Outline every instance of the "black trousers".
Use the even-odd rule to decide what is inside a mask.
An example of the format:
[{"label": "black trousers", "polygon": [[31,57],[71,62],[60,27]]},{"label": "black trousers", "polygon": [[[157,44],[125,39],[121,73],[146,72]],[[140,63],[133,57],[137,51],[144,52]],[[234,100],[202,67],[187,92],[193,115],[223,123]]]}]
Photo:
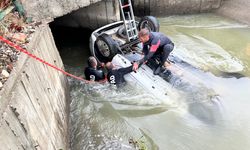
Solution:
[{"label": "black trousers", "polygon": [[167,59],[169,55],[173,50],[174,48],[174,44],[173,43],[167,44],[163,46],[163,47],[156,51],[159,51],[158,55],[160,52],[161,65],[163,65]]}]

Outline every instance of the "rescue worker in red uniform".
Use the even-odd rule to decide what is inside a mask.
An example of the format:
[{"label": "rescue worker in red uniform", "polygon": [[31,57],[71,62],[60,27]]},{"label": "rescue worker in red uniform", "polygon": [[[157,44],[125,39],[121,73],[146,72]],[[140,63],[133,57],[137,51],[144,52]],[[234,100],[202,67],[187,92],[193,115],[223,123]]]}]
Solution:
[{"label": "rescue worker in red uniform", "polygon": [[144,63],[146,63],[153,55],[157,53],[161,53],[160,57],[161,59],[160,66],[158,67],[164,67],[166,68],[171,65],[170,64],[167,60],[168,57],[174,48],[174,44],[167,36],[162,33],[158,32],[149,32],[148,29],[141,29],[138,35],[139,36],[139,40],[143,43],[143,50],[144,56],[139,62],[139,64]]}]

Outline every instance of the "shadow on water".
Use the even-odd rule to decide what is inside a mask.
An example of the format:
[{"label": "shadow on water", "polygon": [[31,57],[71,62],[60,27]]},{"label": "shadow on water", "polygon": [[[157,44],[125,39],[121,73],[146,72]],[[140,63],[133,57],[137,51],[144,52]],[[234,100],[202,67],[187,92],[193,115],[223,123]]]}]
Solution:
[{"label": "shadow on water", "polygon": [[[87,29],[81,28],[73,28],[60,26],[56,26],[50,23],[50,27],[52,31],[54,39],[55,39],[55,43],[59,51],[61,57],[65,66],[66,66],[66,69],[68,69],[67,66],[73,67],[85,67],[86,61],[89,55],[90,55],[89,46],[89,38],[91,34],[92,31]],[[82,69],[79,71],[83,71],[83,68]],[[72,71],[70,70],[68,70],[68,71]]]},{"label": "shadow on water", "polygon": [[232,77],[239,79],[245,77],[247,77],[243,74],[238,72],[234,72],[230,73],[231,72],[225,72],[221,71],[221,73],[220,71],[218,76],[220,76],[224,78],[234,78]]},{"label": "shadow on water", "polygon": [[200,102],[192,103],[188,105],[188,111],[194,116],[198,119],[204,122],[204,123],[214,125],[218,123],[218,121],[220,121],[222,116],[221,112],[222,106],[217,98],[218,97],[213,97],[212,99],[205,102]]},{"label": "shadow on water", "polygon": [[123,110],[125,109],[121,110],[118,110],[118,111],[122,116],[133,117],[141,117],[146,116],[159,114],[165,112],[169,110],[165,107],[155,107],[157,108],[147,109],[143,109],[141,110],[135,109]]},{"label": "shadow on water", "polygon": [[78,27],[80,28],[67,27],[61,26],[55,26],[52,22],[50,25],[51,30],[53,34],[54,40],[55,38],[56,45],[58,48],[60,50],[66,46],[71,45],[77,44],[78,45],[84,47],[88,46],[89,42],[89,40],[90,36],[93,31],[88,29],[82,28]]},{"label": "shadow on water", "polygon": [[[199,120],[207,124],[216,124],[218,120],[220,120],[222,116],[222,107],[220,95],[213,89],[207,85],[207,83],[203,81],[203,79],[199,77],[207,76],[206,72],[203,71],[186,62],[182,60],[177,57],[172,56],[171,55],[170,60],[173,64],[172,63],[173,69],[171,70],[171,74],[168,78],[164,79],[166,80],[173,85],[172,86],[179,90],[183,92],[182,96],[184,101],[187,106],[187,111]],[[212,78],[207,78],[207,80],[211,80],[212,83]]]}]

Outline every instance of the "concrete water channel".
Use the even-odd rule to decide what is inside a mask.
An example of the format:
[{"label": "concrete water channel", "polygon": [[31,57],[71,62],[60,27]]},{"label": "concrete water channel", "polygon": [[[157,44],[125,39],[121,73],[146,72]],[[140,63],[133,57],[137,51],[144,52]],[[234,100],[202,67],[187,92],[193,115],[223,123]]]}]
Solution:
[{"label": "concrete water channel", "polygon": [[[85,84],[71,78],[67,78],[62,74],[42,64],[37,63],[22,53],[15,69],[1,91],[1,99],[0,141],[1,149],[70,149],[74,150],[83,149],[135,149],[128,142],[132,139],[139,142],[148,149],[219,149],[246,150],[250,147],[249,110],[249,91],[250,83],[249,78],[250,74],[249,67],[250,48],[249,25],[240,23],[217,15],[218,14],[231,17],[245,23],[249,23],[249,16],[245,16],[250,4],[247,0],[239,0],[237,4],[232,0],[194,0],[188,3],[184,1],[144,1],[133,1],[137,7],[136,12],[138,16],[148,14],[157,15],[161,25],[161,30],[172,38],[176,45],[174,55],[184,61],[177,61],[187,72],[187,83],[177,79],[170,81],[174,88],[181,92],[183,96],[177,101],[181,102],[179,107],[166,107],[162,105],[154,106],[150,104],[151,99],[146,93],[129,85],[121,89],[113,89],[107,84]],[[105,0],[100,2],[84,0],[70,3],[65,2],[59,3],[55,0],[48,2],[32,2],[28,0],[24,2],[25,9],[31,9],[27,14],[43,22],[36,31],[33,39],[28,47],[29,51],[53,64],[81,77],[89,55],[88,40],[91,30],[82,30],[77,27],[83,27],[91,29],[96,28],[110,22],[120,19],[116,1]],[[206,14],[162,17],[166,15],[196,13],[209,11],[220,7],[215,14]],[[207,87],[196,85],[197,81],[201,81]],[[65,15],[73,10],[78,11]],[[63,17],[52,20],[63,15]]]},{"label": "concrete water channel", "polygon": [[[71,100],[70,123],[70,144],[73,149],[134,149],[128,142],[132,138],[136,140],[143,141],[148,149],[181,149],[226,150],[230,149],[233,150],[240,149],[247,150],[250,145],[249,114],[248,109],[250,105],[248,101],[250,94],[246,89],[250,88],[249,52],[250,36],[250,26],[210,13],[208,14],[163,17],[158,18],[161,26],[160,30],[171,37],[176,44],[174,55],[180,57],[184,62],[179,65],[193,78],[185,78],[190,80],[188,81],[178,80],[169,81],[175,88],[182,92],[182,97],[177,101],[182,101],[178,108],[170,108],[163,105],[154,106],[147,94],[132,85],[128,85],[121,89],[115,89],[106,84],[93,84],[89,85],[69,78]],[[64,63],[67,70],[82,77],[88,54],[88,39],[81,38],[83,33],[86,34],[89,32],[69,29],[69,34],[76,38],[74,40],[72,36],[60,37],[55,36],[62,31],[54,32],[56,43],[60,45],[59,50]]]}]

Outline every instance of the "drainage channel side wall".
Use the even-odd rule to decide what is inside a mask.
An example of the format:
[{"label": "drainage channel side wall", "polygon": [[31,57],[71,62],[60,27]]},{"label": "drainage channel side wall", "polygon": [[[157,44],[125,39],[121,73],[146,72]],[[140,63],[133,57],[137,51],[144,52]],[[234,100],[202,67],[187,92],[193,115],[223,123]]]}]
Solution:
[{"label": "drainage channel side wall", "polygon": [[223,0],[222,5],[216,12],[218,14],[241,22],[250,25],[250,14],[249,16],[250,8],[250,1],[248,0]]},{"label": "drainage channel side wall", "polygon": [[207,12],[211,11],[220,7],[221,3],[222,0],[133,0],[134,11],[136,15],[141,16],[149,15],[158,16],[164,16],[180,14],[187,14],[194,13]]},{"label": "drainage channel side wall", "polygon": [[87,7],[81,8],[69,14],[59,18],[56,18],[53,24],[62,26],[75,27],[81,27],[91,29],[96,29],[110,23],[121,20],[120,19],[120,12],[118,0],[105,0],[98,2]]},{"label": "drainage channel side wall", "polygon": [[[69,108],[67,82],[66,77],[61,73],[31,58],[24,54],[21,54],[17,63],[4,87],[0,92],[0,141],[1,149],[40,149],[49,150],[68,149],[68,113]],[[60,68],[63,68],[63,64],[54,42],[54,39],[48,26],[44,25],[37,30],[34,34],[32,40],[28,46],[28,50],[37,56]]]}]

